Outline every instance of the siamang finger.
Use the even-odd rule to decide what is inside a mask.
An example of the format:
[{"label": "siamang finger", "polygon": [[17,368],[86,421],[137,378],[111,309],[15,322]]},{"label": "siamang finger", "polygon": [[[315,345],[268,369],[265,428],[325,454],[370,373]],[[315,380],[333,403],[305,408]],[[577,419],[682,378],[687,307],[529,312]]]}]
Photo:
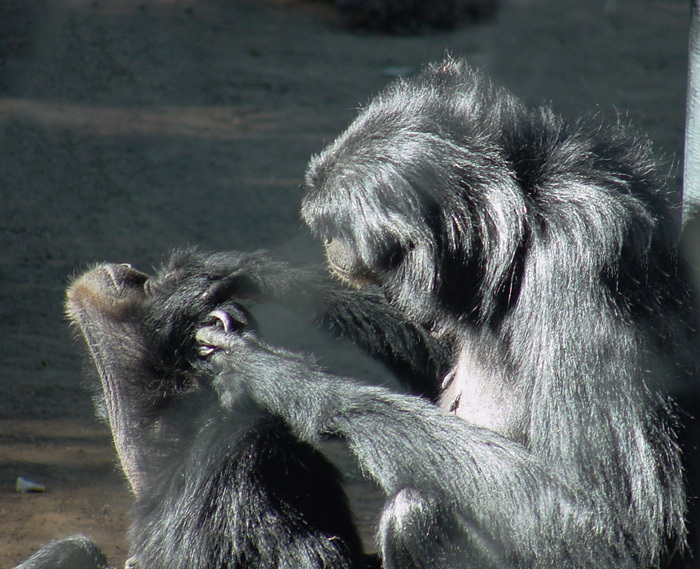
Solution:
[{"label": "siamang finger", "polygon": [[240,305],[231,303],[219,308],[209,313],[206,324],[197,331],[195,336],[198,346],[198,352],[200,356],[206,357],[220,350],[230,351],[240,344],[242,334],[251,329],[253,322],[252,315]]}]

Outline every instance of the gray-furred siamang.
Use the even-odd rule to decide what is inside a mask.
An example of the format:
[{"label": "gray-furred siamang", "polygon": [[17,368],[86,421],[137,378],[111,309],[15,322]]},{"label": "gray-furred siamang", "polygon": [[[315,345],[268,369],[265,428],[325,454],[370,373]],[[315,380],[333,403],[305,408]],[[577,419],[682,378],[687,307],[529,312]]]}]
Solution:
[{"label": "gray-furred siamang", "polygon": [[[441,484],[459,487],[459,521],[440,524],[442,501],[432,503],[433,491],[412,487],[395,503],[412,520],[395,528],[439,528],[422,540],[400,540],[401,530],[381,536],[385,561],[399,555],[397,566],[428,566],[460,532],[487,543],[513,567],[621,567],[687,566],[697,551],[698,439],[698,312],[692,284],[679,253],[679,210],[674,190],[666,186],[647,141],[622,124],[605,125],[596,116],[569,124],[547,107],[530,108],[459,61],[448,59],[411,78],[397,81],[367,105],[348,129],[309,163],[301,217],[324,243],[331,272],[366,295],[375,290],[410,327],[412,337],[426,335],[450,353],[447,367],[441,360],[430,370],[422,364],[436,348],[426,340],[405,351],[384,332],[382,317],[371,309],[336,317],[341,310],[330,294],[331,315],[312,311],[333,329],[356,340],[376,356],[424,373],[412,374],[414,390],[437,394],[438,405],[467,424],[468,436],[456,429],[449,448],[460,447],[465,462]],[[323,296],[291,269],[267,271],[261,266],[247,268],[250,294],[290,304],[323,303]],[[463,541],[459,560],[449,566],[471,566],[471,542]],[[396,472],[407,466],[399,452],[394,456]],[[504,566],[501,558],[480,565]],[[440,450],[442,437],[435,436],[435,448]]]},{"label": "gray-furred siamang", "polygon": [[[208,555],[237,555],[234,540],[266,540],[263,526],[228,524],[229,532],[207,530],[220,520],[244,522],[245,503],[217,508],[234,488],[213,481],[228,476],[226,430],[235,448],[259,457],[257,444],[246,444],[247,414],[268,419],[297,452],[310,452],[313,467],[306,475],[332,481],[324,461],[312,449],[321,436],[344,437],[362,469],[388,496],[377,534],[384,568],[640,568],[690,565],[686,541],[696,542],[698,466],[696,456],[698,396],[697,309],[693,289],[678,250],[679,231],[672,193],[661,180],[648,143],[619,124],[606,127],[596,118],[569,124],[546,107],[531,109],[458,61],[448,59],[411,78],[399,80],[373,100],[339,138],[310,161],[301,216],[324,242],[331,271],[350,286],[335,284],[312,270],[287,265],[262,253],[180,254],[153,280],[125,267],[105,269],[118,292],[103,306],[126,304],[117,321],[98,311],[87,317],[107,331],[117,327],[138,341],[122,343],[118,354],[101,355],[109,416],[125,470],[140,497],[131,534],[135,556],[149,567],[182,567],[190,545],[200,567],[219,567]],[[276,301],[298,310],[386,362],[416,392],[434,399],[438,404],[329,375],[299,356],[266,345],[248,326],[248,316],[230,298]],[[297,510],[320,513],[309,526],[309,535],[332,535],[330,512],[311,495]],[[349,522],[343,521],[340,554],[346,564],[365,563]],[[276,484],[257,478],[251,466],[244,479],[265,497],[278,491]],[[165,471],[166,486],[152,487],[149,473],[164,456],[174,466]],[[92,304],[94,285],[81,294],[78,281],[70,291]],[[186,469],[208,494],[173,473]],[[334,513],[348,521],[338,490]],[[181,547],[171,563],[162,543]],[[305,484],[301,476],[290,474],[285,483]],[[298,525],[285,534],[300,537]]]},{"label": "gray-furred siamang", "polygon": [[223,406],[214,386],[222,379],[212,372],[207,358],[200,357],[194,335],[197,325],[225,322],[225,331],[242,339],[252,335],[250,314],[239,305],[226,301],[230,293],[226,276],[207,272],[207,257],[187,254],[175,258],[169,267],[152,279],[126,265],[102,265],[84,274],[70,286],[67,296],[66,311],[81,337],[98,380],[94,382],[97,405],[110,427],[121,464],[137,499],[130,530],[131,555],[129,566],[144,569],[249,568],[356,568],[368,566],[335,468],[313,447],[298,438],[280,416],[241,393],[240,397],[227,396]]}]

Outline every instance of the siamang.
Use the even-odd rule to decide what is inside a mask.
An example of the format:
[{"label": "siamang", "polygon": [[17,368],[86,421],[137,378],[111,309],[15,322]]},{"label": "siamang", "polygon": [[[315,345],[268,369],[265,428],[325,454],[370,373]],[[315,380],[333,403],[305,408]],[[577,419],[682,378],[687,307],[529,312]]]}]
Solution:
[{"label": "siamang", "polygon": [[[470,566],[473,545],[504,557],[483,565],[523,567],[651,567],[661,564],[688,565],[698,537],[698,396],[698,313],[691,280],[679,252],[679,213],[674,191],[666,185],[647,140],[619,122],[607,126],[598,116],[569,123],[546,106],[531,109],[459,60],[448,58],[415,76],[395,82],[369,103],[344,133],[309,162],[301,217],[324,243],[331,272],[356,293],[356,304],[338,302],[338,291],[316,286],[303,271],[250,261],[237,273],[246,295],[311,308],[315,318],[337,333],[355,340],[407,378],[414,392],[436,397],[439,407],[462,420],[466,427],[453,423],[440,435],[433,432],[417,458],[405,449],[392,453],[394,474],[460,450],[463,460],[429,488],[418,486],[392,487],[385,518],[403,521],[385,525],[380,539],[385,561],[399,557],[398,567],[432,566],[459,534],[479,542],[457,541],[461,557],[452,566]],[[305,410],[320,417],[347,415],[350,423],[364,421],[344,405],[348,399],[313,390]],[[358,299],[374,297],[389,308],[370,308]],[[293,424],[298,408],[275,407]],[[444,512],[449,494],[456,501],[458,514]],[[277,397],[267,391],[259,403],[269,406]],[[374,419],[383,420],[389,414],[376,408]],[[410,342],[401,342],[401,319]]]},{"label": "siamang", "polygon": [[216,379],[206,358],[201,357],[193,334],[198,326],[224,322],[227,333],[245,338],[254,336],[252,318],[242,306],[227,302],[229,283],[225,274],[207,273],[207,257],[192,254],[175,257],[171,265],[153,279],[127,265],[102,265],[82,275],[69,288],[66,305],[68,317],[78,330],[98,379],[95,383],[97,405],[109,425],[122,468],[137,498],[129,534],[133,556],[127,566],[146,569],[247,568],[358,568],[368,566],[337,471],[326,458],[285,424],[283,418],[246,396],[227,396],[225,406],[214,388]]},{"label": "siamang", "polygon": [[[697,309],[690,280],[678,249],[679,232],[673,192],[664,185],[648,143],[621,124],[605,125],[596,117],[569,124],[547,107],[530,108],[459,61],[449,59],[393,84],[372,101],[342,135],[309,163],[301,217],[324,243],[331,272],[346,284],[336,284],[310,269],[294,267],[259,253],[180,256],[155,280],[126,269],[111,282],[133,283],[139,296],[126,295],[122,285],[107,305],[130,307],[116,322],[94,313],[105,329],[120,328],[143,343],[121,344],[118,354],[101,354],[108,388],[124,362],[142,362],[126,371],[142,373],[144,357],[149,363],[145,392],[126,381],[124,393],[108,391],[107,410],[126,471],[140,497],[131,536],[138,559],[165,554],[163,544],[202,560],[241,533],[194,532],[193,521],[227,519],[247,510],[242,503],[224,513],[211,507],[210,495],[178,486],[176,472],[185,468],[195,481],[216,479],[227,451],[206,437],[213,431],[225,440],[223,423],[237,442],[240,402],[271,419],[300,449],[326,435],[345,437],[364,472],[388,495],[377,532],[383,567],[638,568],[690,563],[687,544],[697,536],[697,459],[694,453],[698,399]],[[301,357],[265,345],[249,327],[248,317],[231,299],[275,300],[307,314],[334,333],[351,339],[388,364],[415,392],[439,404],[329,375]],[[162,453],[172,466],[162,474],[170,485],[147,482]],[[252,525],[243,534],[254,541],[261,527]],[[208,488],[226,495],[228,486],[211,482]],[[193,410],[200,421],[182,420]],[[182,539],[178,524],[192,532]]]},{"label": "siamang", "polygon": [[[321,434],[303,441],[281,417],[248,396],[232,397],[230,384],[217,393],[210,358],[211,349],[195,342],[196,329],[212,323],[225,323],[224,331],[248,339],[254,338],[254,320],[244,307],[227,299],[258,295],[247,276],[286,273],[286,265],[260,253],[208,254],[188,251],[175,254],[163,270],[151,278],[124,264],[99,266],[78,277],[67,290],[66,312],[85,351],[97,410],[110,428],[123,471],[137,499],[129,535],[133,555],[127,564],[130,569],[239,567],[340,568],[378,567],[376,556],[364,555],[336,469],[315,449]],[[350,318],[354,329],[364,316],[369,326],[380,317],[389,345],[427,355],[406,365],[398,356],[393,366],[418,384],[423,373],[439,374],[435,366],[446,365],[447,355],[442,346],[422,331],[404,323],[397,312],[376,293],[342,290],[314,270],[294,269],[297,282],[289,282],[288,297],[297,299],[297,309],[310,284],[326,303],[333,298],[333,308],[323,306],[323,317],[341,324]],[[97,544],[83,536],[72,536],[49,543],[15,569],[107,569],[107,563]],[[301,358],[293,357],[294,369],[303,368]],[[394,461],[389,454],[384,460],[384,470]],[[310,363],[308,376],[319,374]],[[280,370],[289,364],[280,356]],[[236,355],[249,368],[255,365]],[[279,299],[284,288],[274,287]],[[234,368],[226,370],[229,381]]]}]

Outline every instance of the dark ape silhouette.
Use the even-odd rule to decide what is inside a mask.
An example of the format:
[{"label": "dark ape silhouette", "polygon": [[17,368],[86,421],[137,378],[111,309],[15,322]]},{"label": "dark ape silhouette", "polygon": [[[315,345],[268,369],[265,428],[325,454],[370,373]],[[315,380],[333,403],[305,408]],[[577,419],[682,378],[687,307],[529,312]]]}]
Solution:
[{"label": "dark ape silhouette", "polygon": [[[99,380],[95,382],[96,400],[110,426],[122,466],[137,498],[129,535],[133,554],[129,566],[147,569],[266,567],[354,568],[367,566],[335,468],[318,451],[294,438],[281,419],[246,397],[230,398],[225,410],[211,386],[212,378],[199,359],[193,331],[226,296],[226,282],[204,272],[199,264],[178,260],[152,279],[126,265],[103,265],[87,273],[71,284],[67,297],[67,313],[82,338]],[[251,318],[240,306],[229,303],[225,306],[228,331],[247,336]]]}]

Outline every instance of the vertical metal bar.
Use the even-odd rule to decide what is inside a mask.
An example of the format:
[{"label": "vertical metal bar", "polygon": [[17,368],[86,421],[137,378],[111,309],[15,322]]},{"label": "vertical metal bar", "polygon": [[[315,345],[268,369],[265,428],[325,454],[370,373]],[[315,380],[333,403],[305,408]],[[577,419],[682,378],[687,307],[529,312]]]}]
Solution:
[{"label": "vertical metal bar", "polygon": [[685,142],[683,178],[683,201],[684,221],[700,206],[700,0],[691,0],[691,15],[689,41],[688,66],[688,83],[686,117]]}]

